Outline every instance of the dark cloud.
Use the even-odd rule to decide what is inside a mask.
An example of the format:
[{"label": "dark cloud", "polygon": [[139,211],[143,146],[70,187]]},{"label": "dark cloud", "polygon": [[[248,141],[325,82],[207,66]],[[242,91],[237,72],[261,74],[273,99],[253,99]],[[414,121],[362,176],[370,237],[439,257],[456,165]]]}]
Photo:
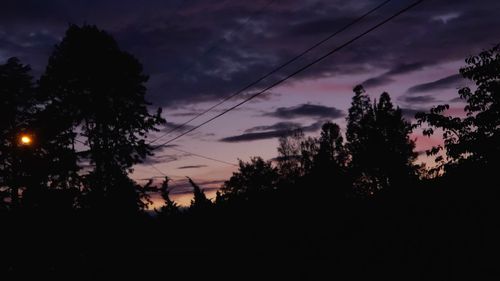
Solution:
[{"label": "dark cloud", "polygon": [[464,82],[464,80],[461,75],[457,74],[456,75],[452,75],[432,82],[420,84],[410,87],[406,92],[412,94],[416,93],[420,93],[451,88],[455,88],[459,86],[460,82]]},{"label": "dark cloud", "polygon": [[[154,0],[143,2],[124,0],[119,2],[108,0],[73,1],[49,0],[43,2],[34,0],[5,0],[0,11],[0,61],[14,55],[33,66],[38,76],[44,68],[52,48],[62,37],[69,22],[80,24],[85,22],[97,25],[114,35],[121,47],[135,55],[144,65],[145,72],[150,74],[148,99],[157,104],[172,107],[181,104],[218,100],[236,91],[319,40],[376,5],[375,0],[346,1],[342,0],[328,1],[298,1],[284,0],[270,6],[242,27],[245,19],[266,4],[269,0],[241,1],[168,1]],[[427,2],[408,12],[363,39],[362,43],[354,44],[334,55],[333,63],[318,64],[295,79],[308,79],[322,77],[333,77],[337,74],[364,73],[374,67],[387,70],[385,76],[371,81],[379,85],[390,81],[391,76],[418,70],[421,62],[429,66],[446,62],[460,60],[498,42],[498,35],[490,30],[492,26],[500,26],[500,19],[495,12],[500,9],[500,1],[492,0],[481,1],[481,5],[469,0],[443,0]],[[335,46],[380,20],[379,16],[365,18],[363,23],[341,34],[312,55],[313,57]],[[384,15],[401,7],[391,2],[386,8]],[[302,62],[285,70],[296,69]]]},{"label": "dark cloud", "polygon": [[414,62],[416,63],[400,64],[396,65],[395,67],[386,73],[386,75],[396,75],[405,74],[416,71],[421,70],[427,65],[430,63],[424,62]]},{"label": "dark cloud", "polygon": [[172,122],[167,121],[164,125],[163,123],[164,130],[163,128],[164,131],[168,131],[174,128],[176,128],[182,125],[185,130],[193,128],[193,126],[188,124],[184,125],[182,123],[178,123]]},{"label": "dark cloud", "polygon": [[302,36],[305,34],[313,35],[322,34],[327,34],[332,32],[332,26],[341,26],[347,23],[353,19],[349,17],[337,17],[329,19],[325,18],[317,20],[313,20],[301,22],[293,25],[289,32],[293,36]]},{"label": "dark cloud", "polygon": [[155,164],[166,163],[175,161],[179,160],[183,157],[182,155],[174,154],[162,154],[162,155],[146,157],[141,164],[152,165],[150,164]]},{"label": "dark cloud", "polygon": [[289,130],[279,130],[277,131],[258,132],[256,133],[246,133],[239,135],[227,137],[220,139],[221,142],[231,142],[229,143],[242,142],[252,141],[277,138],[291,133]]},{"label": "dark cloud", "polygon": [[330,107],[321,105],[309,104],[302,104],[292,107],[282,107],[278,108],[273,112],[264,114],[267,116],[270,116],[284,119],[288,119],[300,117],[328,118],[334,119],[339,118],[344,116],[344,112],[334,107]]},{"label": "dark cloud", "polygon": [[196,169],[200,168],[207,167],[207,165],[186,165],[188,166],[183,166],[176,168],[179,169]]},{"label": "dark cloud", "polygon": [[398,75],[405,74],[423,69],[427,64],[423,62],[416,62],[418,63],[400,64],[396,65],[390,70],[386,72],[381,75],[366,80],[361,84],[366,88],[383,86],[388,84],[394,81],[393,76]]},{"label": "dark cloud", "polygon": [[284,130],[291,130],[295,128],[299,128],[302,127],[302,124],[294,122],[279,122],[272,125],[266,125],[253,127],[245,130],[245,133],[250,133],[255,132],[262,131],[275,130],[273,131],[279,130],[277,131]]},{"label": "dark cloud", "polygon": [[[268,139],[276,138],[284,136],[291,134],[293,129],[300,129],[304,132],[314,132],[319,130],[325,121],[318,121],[308,126],[296,127],[290,128],[259,132],[246,133],[234,136],[226,137],[219,140],[222,142],[227,142],[231,143],[252,141]],[[273,128],[271,127],[279,128],[283,125],[278,125],[279,123],[273,125],[267,126],[258,126],[261,128]],[[253,128],[249,128],[252,130],[258,127]]]},{"label": "dark cloud", "polygon": [[421,109],[423,108],[418,109],[412,108],[401,108],[403,116],[404,117],[411,120],[412,119],[414,119],[416,114],[420,112],[428,112],[428,110],[426,109]]},{"label": "dark cloud", "polygon": [[190,117],[198,115],[202,113],[202,111],[184,111],[186,112],[170,113],[169,116],[178,117]]},{"label": "dark cloud", "polygon": [[[173,194],[180,194],[191,193],[193,192],[193,188],[190,183],[186,180],[177,180],[173,182],[172,182],[169,187],[169,191]],[[195,183],[198,184],[203,191],[218,189],[219,189],[221,185],[226,181],[224,180],[208,180],[202,181],[194,180]]]},{"label": "dark cloud", "polygon": [[373,78],[368,79],[363,82],[362,83],[363,87],[368,88],[382,86],[390,83],[394,81],[394,80],[385,75],[381,75]]},{"label": "dark cloud", "polygon": [[401,100],[407,103],[414,104],[426,104],[433,103],[437,101],[435,97],[429,96],[405,96],[401,97]]}]

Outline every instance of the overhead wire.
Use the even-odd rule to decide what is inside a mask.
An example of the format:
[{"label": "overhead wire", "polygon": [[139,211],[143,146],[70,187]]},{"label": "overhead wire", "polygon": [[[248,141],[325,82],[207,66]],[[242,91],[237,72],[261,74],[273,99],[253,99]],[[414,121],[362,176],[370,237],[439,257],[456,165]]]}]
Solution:
[{"label": "overhead wire", "polygon": [[217,162],[229,165],[238,167],[238,165],[234,163],[229,162],[206,156],[199,154],[194,153],[180,149],[172,147],[169,147],[170,149],[185,153],[190,155]]},{"label": "overhead wire", "polygon": [[[356,41],[414,7],[425,0],[419,0],[409,5],[351,39],[339,46],[303,66],[297,70],[260,91],[254,94],[235,105],[223,111],[215,116],[163,143],[152,148],[157,149],[166,145],[197,129],[206,124],[220,117],[273,88],[281,84],[287,80],[302,72],[312,66]],[[229,96],[200,114],[180,125],[171,130],[171,132],[184,126],[188,123],[201,116],[224,102],[237,95],[273,74],[306,54],[318,46],[331,39],[335,35],[331,35],[320,41],[304,51],[300,54],[260,78],[243,89]],[[337,34],[346,29],[380,8],[392,0],[387,0],[347,25],[343,27],[333,34]],[[181,152],[186,153],[203,158],[231,165],[238,166],[235,164],[213,158],[185,151],[178,149],[174,149]],[[149,162],[150,166],[162,175],[167,176],[166,174]],[[149,143],[153,143],[165,135],[163,135]]]},{"label": "overhead wire", "polygon": [[381,8],[393,0],[386,0],[357,18],[342,27],[324,38],[298,54],[292,58],[286,61],[277,67],[273,69],[259,78],[248,84],[237,91],[218,102],[184,122],[174,127],[163,134],[150,141],[149,144],[152,144],[171,133],[180,129],[184,127],[188,124],[211,111],[215,108],[229,100],[245,92],[262,81],[293,63],[303,57],[310,52],[344,31],[361,21]]},{"label": "overhead wire", "polygon": [[169,140],[154,147],[155,150],[170,143],[193,131],[214,120],[220,117],[244,104],[260,95],[277,86],[300,73],[319,62],[325,59],[331,55],[339,51],[373,31],[400,15],[411,9],[424,1],[425,0],[419,0],[414,2],[373,26],[332,50],[301,67],[297,70],[260,91],[256,93],[245,99],[239,103],[229,108],[209,119],[199,124]]}]

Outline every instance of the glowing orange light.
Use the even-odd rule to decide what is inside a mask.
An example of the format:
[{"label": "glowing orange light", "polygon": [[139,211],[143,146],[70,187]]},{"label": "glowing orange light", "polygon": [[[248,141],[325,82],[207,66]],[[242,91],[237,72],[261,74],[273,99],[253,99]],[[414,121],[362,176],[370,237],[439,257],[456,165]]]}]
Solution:
[{"label": "glowing orange light", "polygon": [[21,144],[26,145],[30,145],[32,142],[32,138],[30,136],[26,135],[22,135],[20,139],[21,143]]}]

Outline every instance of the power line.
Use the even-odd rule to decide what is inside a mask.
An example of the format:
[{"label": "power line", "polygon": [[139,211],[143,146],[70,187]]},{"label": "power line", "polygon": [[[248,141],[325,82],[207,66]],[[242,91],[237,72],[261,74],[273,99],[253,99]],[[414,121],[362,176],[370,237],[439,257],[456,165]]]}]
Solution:
[{"label": "power line", "polygon": [[[194,156],[217,162],[233,166],[240,167],[236,164],[232,163],[217,159],[199,154],[194,153],[190,152],[184,150],[171,147],[168,147],[171,149]],[[167,174],[166,174],[153,164],[151,163],[145,163],[150,166],[155,170],[165,177],[168,177]]]},{"label": "power line", "polygon": [[393,0],[386,0],[380,4],[359,17],[355,19],[331,34],[300,53],[256,80],[250,83],[242,88],[236,92],[230,95],[188,120],[171,129],[148,143],[151,144],[157,141],[167,135],[184,127],[188,124],[209,112],[215,108],[236,96],[237,96],[243,93],[247,90],[256,85],[267,78],[291,64],[304,56],[314,49],[318,47],[352,26],[356,24],[371,14],[375,12]]},{"label": "power line", "polygon": [[[223,41],[226,41],[225,37],[229,37],[237,31],[239,32],[241,30],[254,18],[260,14],[276,0],[269,0],[261,9],[254,11],[254,13],[247,17],[245,21],[239,25],[239,27],[230,31],[227,35],[222,37],[218,40],[216,44],[214,44],[199,56],[196,60],[200,60],[215,50],[221,45]],[[151,144],[157,141],[167,135],[183,127],[189,123],[196,119],[202,115],[206,114],[206,113],[222,103],[222,102],[197,115],[184,123],[177,126],[158,137],[148,143]],[[194,65],[192,65],[180,71],[184,73],[191,69]],[[233,97],[232,95],[227,99],[223,100],[223,102]]]},{"label": "power line", "polygon": [[[155,170],[160,173],[163,177],[168,176],[164,173],[158,168],[153,164],[151,163],[144,163],[150,166]],[[74,140],[79,143],[86,145],[88,145],[83,141],[79,140],[75,138]],[[143,180],[142,178],[141,180]]]},{"label": "power line", "polygon": [[[220,38],[200,55],[194,60],[198,61],[204,58],[220,47],[224,41],[228,41],[225,39],[230,37],[234,34],[237,33],[241,30],[250,22],[259,15],[267,9],[275,0],[269,0],[263,5],[261,9],[256,10],[241,23],[239,24],[237,28],[231,30]],[[175,127],[175,128],[170,130],[162,135],[151,141],[147,144],[151,144],[155,142],[174,131],[175,131],[187,124],[188,123],[182,124],[182,126]],[[191,70],[196,64],[192,63],[188,65],[183,69],[178,72],[183,74]],[[190,122],[198,117],[190,120]]]},{"label": "power line", "polygon": [[[197,157],[213,161],[229,165],[239,167],[237,164],[218,159],[211,157],[203,155],[196,153],[191,152],[184,150],[172,147],[168,147],[173,150],[174,150],[191,155]],[[164,173],[157,167],[154,164],[150,163],[144,163],[150,166],[155,170],[164,176],[168,176]],[[80,140],[76,139],[74,140],[82,144],[84,144],[86,143]]]},{"label": "power line", "polygon": [[[162,178],[169,177],[153,164],[151,163],[145,163],[150,166],[155,170],[163,176],[155,176],[148,178],[141,178],[139,179],[135,178],[131,178],[134,180],[139,181],[143,181],[148,180],[146,181],[152,180],[156,178]],[[84,141],[79,140],[75,138],[74,141],[75,141],[82,144],[87,145]]]},{"label": "power line", "polygon": [[227,162],[223,160],[221,160],[206,156],[194,153],[179,149],[172,147],[168,147],[171,149],[181,152],[186,153],[190,155],[214,161],[229,165],[235,166],[238,167],[238,165],[233,163]]},{"label": "power line", "polygon": [[239,103],[227,109],[213,117],[190,129],[167,141],[153,148],[156,149],[172,142],[189,133],[214,120],[231,111],[247,102],[264,93],[270,89],[275,87],[281,84],[287,80],[300,73],[307,69],[313,65],[323,60],[342,49],[356,41],[405,12],[411,9],[419,4],[425,0],[419,0],[402,9],[384,20],[375,25],[358,35],[348,41],[337,47],[325,54],[319,57],[290,74],[284,78],[279,80],[262,90],[256,93]]},{"label": "power line", "polygon": [[145,163],[148,165],[158,172],[162,175],[166,177],[169,176],[163,172],[153,164],[151,163]]}]

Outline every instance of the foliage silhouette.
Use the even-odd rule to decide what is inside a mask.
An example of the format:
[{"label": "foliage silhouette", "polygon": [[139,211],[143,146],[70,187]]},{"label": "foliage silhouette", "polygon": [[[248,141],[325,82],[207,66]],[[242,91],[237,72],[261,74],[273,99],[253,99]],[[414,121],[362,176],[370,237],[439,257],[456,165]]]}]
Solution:
[{"label": "foliage silhouette", "polygon": [[[36,159],[32,156],[33,144],[27,145],[23,145],[20,140],[23,134],[33,137],[34,132],[30,131],[36,109],[37,100],[33,78],[30,73],[31,69],[28,65],[24,65],[16,58],[9,58],[6,63],[0,66],[0,181],[0,210],[7,208],[7,204],[12,209],[17,209],[20,204],[20,195],[21,189],[25,189],[32,186],[35,179],[33,175],[33,165]],[[7,198],[9,203],[5,202]]]},{"label": "foliage silhouette", "polygon": [[201,212],[210,210],[213,204],[211,200],[207,198],[204,192],[191,178],[187,177],[188,180],[190,184],[193,188],[193,199],[191,200],[190,211],[195,212]]},{"label": "foliage silhouette", "polygon": [[361,86],[356,86],[354,90],[354,95],[347,119],[347,146],[351,159],[349,164],[354,187],[359,194],[372,195],[381,190],[397,186],[401,187],[406,185],[417,176],[417,168],[413,163],[418,154],[414,152],[415,144],[410,138],[413,126],[402,117],[402,112],[400,108],[394,108],[389,95],[384,92],[380,97],[379,101],[374,101],[372,106],[369,97]]},{"label": "foliage silhouette", "polygon": [[295,183],[305,172],[303,164],[300,157],[301,149],[301,144],[304,142],[305,138],[304,134],[301,129],[294,129],[290,133],[279,138],[279,142],[277,163],[277,167],[282,179],[286,180],[290,184]]},{"label": "foliage silhouette", "polygon": [[[500,151],[500,70],[500,44],[491,49],[482,52],[478,55],[469,57],[465,61],[467,65],[461,68],[460,72],[464,78],[471,80],[476,85],[474,90],[469,87],[462,87],[458,93],[460,98],[467,103],[464,109],[466,117],[462,118],[445,114],[450,105],[439,105],[431,108],[429,113],[421,113],[417,114],[419,125],[427,123],[431,126],[424,130],[424,135],[431,136],[434,132],[434,128],[442,130],[442,137],[444,141],[444,147],[438,146],[428,151],[428,155],[437,155],[438,169],[452,170],[462,167],[475,170],[488,169],[484,174],[494,174],[490,168],[499,167]],[[446,159],[439,155],[444,148]]]},{"label": "foliage silhouette", "polygon": [[158,215],[162,217],[168,217],[175,216],[179,215],[180,212],[179,207],[176,202],[172,201],[170,197],[169,184],[170,179],[166,176],[160,188],[160,194],[163,200],[164,200],[164,205],[159,209],[161,210],[157,211]]},{"label": "foliage silhouette", "polygon": [[326,202],[326,204],[341,200],[350,195],[351,191],[348,187],[349,182],[347,172],[348,156],[340,130],[338,125],[327,121],[322,127],[321,134],[316,141],[318,149],[314,157],[313,168],[308,179],[313,185],[322,188],[318,192]]},{"label": "foliage silhouette", "polygon": [[[257,156],[239,164],[239,168],[221,187],[214,202],[208,199],[201,187],[187,177],[194,190],[190,208],[179,207],[170,197],[168,176],[157,188],[152,180],[141,186],[127,177],[131,167],[151,154],[151,148],[145,142],[146,135],[164,122],[159,113],[150,114],[144,96],[146,78],[138,61],[120,48],[111,36],[95,27],[71,25],[62,42],[58,44],[38,85],[34,84],[29,67],[12,58],[0,66],[0,208],[2,257],[0,272],[20,277],[27,272],[35,272],[41,277],[75,276],[91,280],[158,272],[165,277],[165,270],[181,272],[197,279],[206,278],[206,270],[216,268],[217,277],[262,279],[315,280],[337,275],[354,280],[419,280],[492,279],[498,266],[492,257],[498,244],[498,192],[495,186],[499,155],[499,92],[500,46],[466,60],[467,66],[461,69],[462,75],[476,83],[472,88],[465,87],[458,92],[466,104],[464,118],[446,116],[447,106],[438,106],[418,116],[420,125],[428,124],[424,131],[428,136],[437,128],[443,131],[444,147],[433,149],[430,153],[442,153],[443,173],[433,178],[418,177],[423,168],[415,165],[414,141],[410,137],[413,128],[385,92],[373,102],[360,85],[355,87],[344,139],[338,124],[325,121],[319,136],[307,136],[298,129],[279,139],[278,158],[267,161]],[[140,212],[151,204],[149,195],[156,192],[166,203],[152,217]],[[32,146],[18,146],[19,132],[32,133],[35,138]],[[194,256],[200,259],[194,271],[191,262]]]},{"label": "foliage silhouette", "polygon": [[[142,161],[146,156],[151,155],[152,147],[145,143],[145,136],[150,131],[157,131],[156,126],[165,122],[161,115],[161,108],[152,116],[148,111],[145,97],[147,76],[142,73],[142,66],[133,56],[121,50],[110,35],[94,26],[85,25],[81,27],[71,24],[61,43],[57,45],[49,60],[47,68],[40,80],[40,88],[48,110],[53,114],[59,113],[61,118],[68,120],[66,131],[74,144],[76,138],[83,138],[88,151],[78,154],[79,160],[88,159],[94,166],[91,172],[83,178],[84,188],[84,197],[79,202],[83,207],[98,208],[113,208],[118,207],[140,209],[142,205],[133,183],[127,178],[127,171],[133,165]],[[122,205],[114,197],[123,199],[130,198],[129,203]]]},{"label": "foliage silhouette", "polygon": [[225,182],[221,189],[216,202],[227,201],[231,200],[246,201],[251,200],[257,196],[262,196],[271,191],[276,190],[278,183],[279,176],[276,168],[272,167],[271,162],[265,161],[259,157],[252,157],[248,163],[246,163],[240,160],[239,165],[239,170],[233,174],[229,180]]}]

